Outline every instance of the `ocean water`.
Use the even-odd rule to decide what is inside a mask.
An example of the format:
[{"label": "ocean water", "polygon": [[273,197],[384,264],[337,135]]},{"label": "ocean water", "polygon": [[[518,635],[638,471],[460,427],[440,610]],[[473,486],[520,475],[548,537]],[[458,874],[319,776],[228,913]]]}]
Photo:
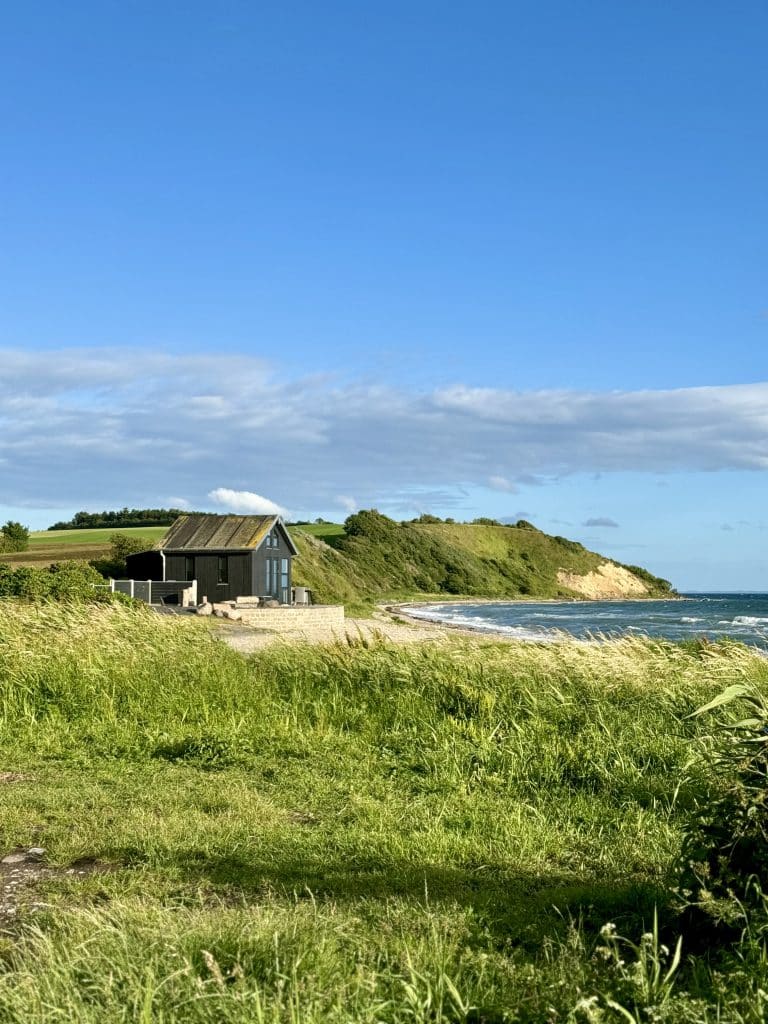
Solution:
[{"label": "ocean water", "polygon": [[683,594],[683,600],[486,603],[446,603],[410,608],[409,613],[415,617],[432,621],[439,621],[487,633],[498,633],[523,640],[554,641],[566,634],[585,640],[601,637],[644,635],[677,641],[700,637],[711,639],[727,637],[768,650],[768,593]]}]

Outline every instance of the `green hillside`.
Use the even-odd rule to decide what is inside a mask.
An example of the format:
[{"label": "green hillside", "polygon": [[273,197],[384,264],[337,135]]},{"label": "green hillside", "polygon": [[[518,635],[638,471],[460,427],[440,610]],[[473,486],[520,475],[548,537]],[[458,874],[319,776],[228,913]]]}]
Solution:
[{"label": "green hillside", "polygon": [[[294,583],[312,588],[315,602],[345,604],[350,611],[362,612],[380,600],[406,600],[426,596],[457,596],[491,598],[573,598],[580,594],[557,580],[559,570],[581,576],[594,571],[609,560],[566,538],[547,535],[523,521],[513,526],[440,522],[424,516],[422,521],[398,523],[372,509],[350,516],[344,524],[324,523],[290,525],[290,531],[301,553],[294,566]],[[0,556],[0,560],[16,565],[40,566],[67,559],[91,560],[109,557],[110,539],[115,532],[145,538],[148,548],[166,532],[166,527],[146,527],[141,529],[42,531],[31,535],[29,551]],[[628,567],[647,588],[647,597],[669,596],[670,584],[637,567]]]},{"label": "green hillside", "polygon": [[[424,522],[398,523],[375,511],[363,511],[348,518],[343,533],[329,524],[290,527],[301,554],[294,568],[294,582],[311,587],[316,600],[362,606],[381,599],[404,599],[424,595],[473,596],[487,598],[569,598],[581,595],[557,580],[560,570],[581,576],[595,571],[609,560],[565,538],[545,534],[524,521],[514,526]],[[669,583],[635,567],[628,567],[647,588],[647,597],[668,596],[672,591]]]}]

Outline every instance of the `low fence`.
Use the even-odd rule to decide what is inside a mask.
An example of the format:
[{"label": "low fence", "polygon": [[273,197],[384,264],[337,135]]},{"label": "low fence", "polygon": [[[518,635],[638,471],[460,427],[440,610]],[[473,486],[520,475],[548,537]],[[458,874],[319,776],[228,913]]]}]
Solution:
[{"label": "low fence", "polygon": [[197,581],[117,580],[113,579],[109,581],[111,591],[124,594],[150,604],[176,604],[184,606],[193,606],[197,604]]}]

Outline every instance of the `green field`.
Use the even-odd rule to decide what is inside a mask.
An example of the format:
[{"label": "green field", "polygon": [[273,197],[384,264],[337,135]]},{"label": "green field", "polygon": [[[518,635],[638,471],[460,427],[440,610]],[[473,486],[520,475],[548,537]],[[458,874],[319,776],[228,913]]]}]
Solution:
[{"label": "green field", "polygon": [[[713,723],[689,713],[735,680],[768,690],[768,662],[736,645],[684,648],[644,641],[547,646],[459,641],[397,649],[384,645],[273,648],[246,660],[198,623],[121,606],[62,607],[4,602],[0,649],[0,724],[3,851],[36,845],[47,848],[46,874],[22,889],[16,914],[0,919],[0,1020],[14,1024],[173,1022],[303,1024],[532,1024],[645,1022],[742,1024],[765,1021],[768,963],[759,932],[716,945],[680,915],[671,891],[683,827],[712,770],[704,736]],[[682,937],[682,960],[665,981],[678,936]]]},{"label": "green field", "polygon": [[153,542],[166,534],[168,527],[141,527],[121,529],[113,528],[103,529],[81,530],[37,531],[30,533],[30,549],[49,547],[60,547],[72,545],[101,545],[108,546],[110,537],[113,533],[119,533],[137,537],[144,537]]},{"label": "green field", "polygon": [[335,539],[345,536],[345,530],[343,524],[330,523],[314,524],[291,525],[289,528],[292,536],[295,533],[301,533],[310,535],[332,545]]}]

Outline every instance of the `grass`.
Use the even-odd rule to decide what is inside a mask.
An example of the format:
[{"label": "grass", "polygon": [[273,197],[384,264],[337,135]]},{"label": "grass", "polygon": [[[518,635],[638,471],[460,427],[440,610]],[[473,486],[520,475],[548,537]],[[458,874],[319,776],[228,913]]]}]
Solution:
[{"label": "grass", "polygon": [[[763,1020],[768,967],[757,948],[742,946],[736,956],[707,956],[696,936],[683,931],[682,962],[665,988],[662,984],[680,927],[668,899],[669,873],[696,785],[698,739],[707,725],[689,713],[734,680],[768,687],[768,662],[733,644],[685,649],[646,640],[548,647],[460,641],[438,646],[336,645],[324,648],[282,647],[242,659],[194,621],[158,617],[141,608],[25,606],[4,602],[0,640],[0,769],[22,777],[2,787],[1,846],[45,845],[54,873],[41,880],[0,943],[0,1019],[4,1022],[332,1022],[425,1022],[754,1021]],[[635,946],[600,930],[608,921]],[[73,862],[91,865],[86,875],[65,873]],[[657,907],[660,933],[651,937]]]},{"label": "grass", "polygon": [[[529,528],[465,524],[428,523],[397,523],[374,511],[359,513],[347,521],[347,529],[329,524],[294,528],[293,534],[301,554],[294,567],[295,582],[310,587],[321,603],[343,603],[359,615],[378,601],[398,601],[437,595],[457,598],[530,599],[570,598],[577,595],[557,579],[560,569],[580,575],[596,570],[606,559],[576,543]],[[646,573],[643,580],[650,588],[649,596],[669,596],[668,584]]]},{"label": "grass", "polygon": [[166,534],[168,527],[140,527],[136,528],[45,531],[35,531],[30,534],[28,551],[0,555],[0,561],[5,561],[16,566],[45,566],[60,561],[73,559],[86,561],[106,557],[111,549],[110,538],[113,534],[118,533],[147,539],[147,546],[151,547],[154,542]]},{"label": "grass", "polygon": [[68,547],[72,545],[96,545],[103,544],[108,546],[111,535],[118,533],[144,538],[154,541],[164,536],[169,528],[162,527],[143,527],[120,529],[111,528],[80,530],[38,531],[30,533],[30,550],[52,547]]},{"label": "grass", "polygon": [[288,526],[292,536],[297,532],[309,535],[324,541],[332,546],[335,540],[345,536],[345,529],[342,524],[330,523],[327,522],[323,523],[318,523],[295,525]]}]

